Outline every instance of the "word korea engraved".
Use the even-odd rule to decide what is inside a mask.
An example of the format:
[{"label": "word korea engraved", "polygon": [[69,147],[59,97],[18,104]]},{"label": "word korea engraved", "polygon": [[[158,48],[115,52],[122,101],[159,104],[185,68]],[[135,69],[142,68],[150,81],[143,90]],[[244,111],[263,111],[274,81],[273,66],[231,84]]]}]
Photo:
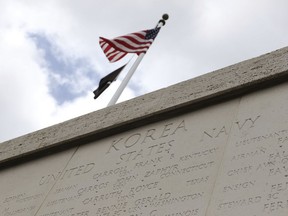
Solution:
[{"label": "word korea engraved", "polygon": [[[60,206],[67,205],[67,208],[75,206],[74,203],[80,203],[81,208],[77,210],[78,214],[89,215],[135,215],[156,214],[157,209],[162,208],[180,203],[202,199],[204,191],[177,194],[171,190],[173,186],[166,187],[167,181],[171,178],[182,175],[179,162],[175,158],[175,146],[177,142],[177,136],[184,136],[188,133],[188,129],[185,120],[182,119],[153,128],[150,128],[114,138],[110,142],[106,147],[103,157],[113,162],[107,169],[94,165],[102,162],[88,163],[67,169],[63,172],[41,177],[39,184],[42,184],[43,180],[47,178],[52,181],[62,180],[65,186],[55,187],[55,198],[47,200],[45,204],[46,210],[51,213],[50,209],[54,209]],[[90,178],[84,186],[77,180],[77,176],[84,176],[88,175]],[[211,168],[213,163],[202,166],[195,166],[194,170]],[[63,196],[61,191],[71,192],[71,196]],[[188,209],[195,214],[199,211],[197,208]],[[75,183],[70,185],[65,184],[69,178],[69,183],[75,179]]]},{"label": "word korea engraved", "polygon": [[3,216],[147,216],[245,216],[286,216],[288,211],[288,126],[287,122],[288,111],[286,107],[288,87],[283,84],[268,89],[225,102],[134,129],[48,156],[13,167],[1,171],[0,184],[1,188],[0,201],[1,205],[0,209]]},{"label": "word korea engraved", "polygon": [[[31,198],[29,203],[34,209],[23,209],[18,207],[18,202],[27,196],[30,189],[23,188],[17,193],[8,194],[1,199],[8,200],[3,204],[10,207],[4,209],[4,216],[32,214],[39,216],[102,216],[107,215],[111,216],[122,215],[158,215],[169,216],[182,214],[191,215],[204,215],[207,208],[223,152],[228,138],[228,134],[234,119],[238,100],[206,109],[142,127],[95,142],[81,146],[70,154],[61,153],[56,157],[62,158],[64,154],[68,160],[59,167],[53,167],[52,171],[38,175],[35,171],[29,183],[35,192],[35,200]],[[204,132],[210,130],[210,125],[221,128],[224,124],[228,133],[221,133],[215,138],[203,137]],[[47,157],[45,163],[53,162],[54,158]],[[41,197],[41,202],[36,202],[36,196]],[[40,196],[37,191],[43,191]]]}]

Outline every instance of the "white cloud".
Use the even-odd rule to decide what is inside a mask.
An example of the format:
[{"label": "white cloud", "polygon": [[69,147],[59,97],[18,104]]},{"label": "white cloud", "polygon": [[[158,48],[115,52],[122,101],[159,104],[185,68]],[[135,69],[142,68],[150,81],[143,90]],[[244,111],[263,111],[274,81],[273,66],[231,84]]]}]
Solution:
[{"label": "white cloud", "polygon": [[0,139],[4,139],[19,135],[20,134],[29,132],[44,124],[45,119],[49,118],[49,108],[53,109],[55,105],[53,100],[49,97],[48,92],[45,74],[43,68],[39,67],[39,57],[32,43],[27,38],[24,32],[20,31],[19,29],[9,28],[10,29],[0,30],[0,55],[4,61],[0,61],[0,81],[1,103],[1,108],[0,117],[1,121],[0,128],[1,132]]},{"label": "white cloud", "polygon": [[[51,124],[56,122],[60,122],[71,119],[72,118],[104,108],[105,108],[112,97],[114,93],[120,84],[120,81],[115,81],[117,82],[112,83],[110,87],[105,91],[101,94],[97,100],[93,100],[94,96],[92,92],[84,96],[85,97],[78,98],[71,102],[67,102],[63,104],[64,105],[58,107],[52,115],[52,119]],[[135,97],[135,94],[128,88],[124,90],[124,92],[119,99],[118,103],[122,102],[131,98]]]},{"label": "white cloud", "polygon": [[[114,84],[97,99],[93,101],[93,94],[87,90],[85,95],[58,106],[49,93],[48,76],[49,71],[45,66],[44,53],[39,52],[35,44],[27,37],[27,33],[40,33],[49,36],[61,51],[58,55],[72,59],[82,58],[87,59],[95,71],[102,77],[124,63],[128,58],[117,64],[109,64],[101,50],[98,44],[98,37],[103,36],[109,38],[144,29],[154,27],[163,13],[168,13],[170,18],[159,34],[155,42],[143,60],[131,81],[133,85],[140,85],[140,92],[146,93],[196,76],[286,46],[288,42],[287,34],[288,4],[287,0],[237,0],[197,1],[185,0],[181,1],[169,0],[164,2],[159,0],[149,0],[145,2],[132,0],[108,1],[86,0],[80,1],[60,0],[39,1],[35,0],[0,0],[0,95],[1,103],[0,122],[0,142],[41,128],[62,121],[105,107],[114,91],[118,82]],[[96,89],[99,80],[91,80],[79,69],[73,74],[76,80],[60,80],[72,83],[76,92],[84,89],[95,84]],[[137,94],[128,87],[122,97],[122,101],[133,97]]]}]

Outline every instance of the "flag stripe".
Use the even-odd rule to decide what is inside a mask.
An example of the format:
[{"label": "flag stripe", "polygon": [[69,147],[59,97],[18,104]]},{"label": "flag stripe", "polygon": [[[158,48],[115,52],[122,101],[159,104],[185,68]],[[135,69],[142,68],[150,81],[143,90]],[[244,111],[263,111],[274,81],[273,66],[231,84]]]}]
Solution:
[{"label": "flag stripe", "polygon": [[99,43],[104,53],[110,62],[114,62],[119,60],[124,57],[127,53],[134,53],[138,54],[147,52],[147,51],[153,42],[158,33],[160,29],[159,28],[155,28],[155,29],[140,31],[140,32],[133,33],[126,35],[117,37],[111,40],[101,37],[100,36]]},{"label": "flag stripe", "polygon": [[131,46],[125,42],[124,41],[120,42],[116,41],[111,41],[111,43],[115,46],[113,47],[118,47],[116,48],[123,52],[131,53],[135,53],[144,52],[148,50],[149,46],[141,47],[135,47]]},{"label": "flag stripe", "polygon": [[134,42],[136,44],[143,44],[147,43],[147,39],[146,41],[144,37],[139,37],[136,35],[132,36],[128,35],[129,36],[118,37],[113,40],[128,40]]},{"label": "flag stripe", "polygon": [[149,45],[154,41],[147,41],[147,40],[144,42],[140,42],[129,38],[122,38],[118,39],[112,40],[119,43],[123,45],[132,48],[130,49],[141,47],[151,46]]},{"label": "flag stripe", "polygon": [[122,58],[126,55],[126,53],[120,52],[119,53],[115,55],[112,57],[111,56],[109,60],[112,62],[114,62]]}]

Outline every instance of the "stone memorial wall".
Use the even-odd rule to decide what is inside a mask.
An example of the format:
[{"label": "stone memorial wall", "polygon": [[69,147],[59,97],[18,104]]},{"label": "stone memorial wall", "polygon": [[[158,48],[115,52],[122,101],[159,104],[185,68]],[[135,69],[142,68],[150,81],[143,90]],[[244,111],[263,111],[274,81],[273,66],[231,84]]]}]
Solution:
[{"label": "stone memorial wall", "polygon": [[286,216],[288,212],[288,93],[288,47],[208,74],[120,104],[0,144],[0,215],[7,216],[232,216]]}]

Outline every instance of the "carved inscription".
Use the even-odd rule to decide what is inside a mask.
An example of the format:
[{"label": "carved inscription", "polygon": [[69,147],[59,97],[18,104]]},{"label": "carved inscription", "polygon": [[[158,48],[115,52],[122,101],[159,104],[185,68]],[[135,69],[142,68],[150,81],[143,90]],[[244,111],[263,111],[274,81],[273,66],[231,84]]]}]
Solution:
[{"label": "carved inscription", "polygon": [[[214,211],[215,215],[233,215],[233,212],[246,212],[251,215],[255,216],[270,215],[279,215],[288,210],[288,201],[287,197],[288,189],[288,162],[288,130],[282,129],[274,131],[270,130],[262,131],[262,116],[258,115],[253,117],[245,119],[244,121],[236,121],[234,126],[231,131],[234,141],[230,143],[222,174],[218,181],[217,194],[219,199],[214,201],[214,205],[210,207],[211,209],[210,213]],[[217,135],[213,136],[205,132],[206,138],[217,138]],[[225,181],[219,183],[220,179],[225,179]]]},{"label": "carved inscription", "polygon": [[72,178],[76,176],[83,175],[88,173],[94,168],[95,164],[96,163],[88,163],[90,164],[85,164],[65,170],[64,172],[60,171],[57,173],[48,174],[47,176],[42,176],[39,182],[39,185],[49,184],[50,183],[58,180],[62,180],[68,178]]},{"label": "carved inscription", "polygon": [[[137,130],[118,135],[110,139],[101,152],[97,151],[97,145],[93,146],[94,150],[90,150],[91,146],[74,156],[74,165],[69,165],[63,169],[40,176],[37,180],[37,187],[44,188],[48,185],[54,185],[48,194],[37,194],[29,195],[25,192],[5,197],[1,204],[7,205],[21,203],[32,203],[26,207],[12,208],[6,207],[3,211],[4,216],[18,216],[37,211],[37,216],[118,216],[122,215],[135,216],[201,216],[205,215],[217,174],[224,148],[227,142],[231,128],[244,132],[256,127],[262,116],[258,115],[241,120],[235,121],[229,126],[229,122],[219,123],[211,129],[199,130],[190,122],[183,118],[176,119],[172,121],[142,130]],[[230,158],[231,164],[259,157],[269,157],[264,163],[236,165],[227,169],[225,175],[229,178],[237,178],[265,170],[268,175],[274,176],[287,171],[277,164],[286,164],[286,152],[271,152],[268,146],[256,145],[254,149],[237,151]],[[256,205],[263,205],[263,212],[273,211],[280,206],[285,206],[284,200],[280,205],[279,194],[284,194],[288,185],[271,185],[270,195],[266,197],[261,194],[252,195],[244,198],[223,199],[217,205],[217,211],[224,211],[237,208],[243,208]],[[248,191],[256,187],[257,180],[248,178],[224,185],[220,191],[224,194],[232,194],[241,191]],[[235,143],[234,148],[241,148],[249,143],[258,142],[266,136],[270,139],[269,135],[264,135],[259,138],[249,138],[249,141],[239,140]],[[40,210],[37,205],[32,205],[33,201],[41,197],[45,200],[41,205]],[[283,145],[286,136],[277,136],[278,144]],[[278,133],[287,134],[283,131]],[[277,135],[272,135],[274,139]]]},{"label": "carved inscription", "polygon": [[39,199],[41,199],[46,196],[45,195],[44,193],[37,193],[33,194],[26,192],[24,193],[18,194],[7,197],[2,201],[1,205],[3,208],[1,207],[1,215],[6,216],[11,216],[26,215],[31,213],[29,212],[34,212],[37,208],[35,201]]},{"label": "carved inscription", "polygon": [[[0,194],[0,215],[7,216],[159,216],[269,216],[286,216],[288,211],[288,156],[287,93],[281,91],[273,98],[271,94],[277,91],[266,89],[265,94],[245,95],[240,98],[210,107],[206,107],[183,115],[121,133],[93,142],[82,145],[60,166],[49,171],[39,166],[40,174],[29,172],[19,176],[19,180],[14,182],[21,182],[22,178],[32,182],[28,188],[24,187],[14,191],[15,183],[4,190],[4,195]],[[0,154],[5,154],[11,148],[21,151],[25,148],[20,144],[16,146],[0,146]]]},{"label": "carved inscription", "polygon": [[[192,143],[186,138],[182,141],[182,137],[188,136],[191,131],[185,120],[179,119],[156,127],[119,136],[111,140],[104,153],[102,151],[102,157],[112,160],[114,164],[105,169],[91,157],[90,161],[77,164],[55,172],[46,174],[39,177],[37,187],[41,188],[55,184],[36,216],[83,216],[154,215],[172,216],[181,215],[199,215],[199,205],[207,194],[205,185],[214,179],[209,174],[209,170],[213,170],[216,165],[216,155],[220,149],[219,145],[202,147],[199,139],[198,149],[191,148]],[[41,194],[30,196],[24,193],[7,197],[3,200],[3,204],[23,202],[28,202],[41,196],[45,197],[47,195]],[[26,211],[30,213],[33,207],[36,212],[36,205],[12,210],[6,207],[4,216],[20,215]],[[172,186],[174,181],[178,182],[181,189],[174,190]],[[194,206],[184,209],[177,207],[183,204]],[[172,212],[164,210],[173,206],[177,208]],[[193,149],[186,152],[184,147],[178,148],[184,142],[187,149]],[[195,190],[199,184],[204,186]]]},{"label": "carved inscription", "polygon": [[[201,141],[203,141],[207,139],[213,139],[218,138],[222,136],[227,136],[230,132],[230,127],[227,125],[223,125],[220,127],[215,127],[211,129],[204,130],[202,134],[202,138]],[[248,130],[254,127],[256,123],[260,119],[261,115],[258,115],[258,116],[247,118],[243,120],[234,122],[234,125],[231,126],[236,126],[233,128],[237,128],[239,131],[243,131]]]}]

